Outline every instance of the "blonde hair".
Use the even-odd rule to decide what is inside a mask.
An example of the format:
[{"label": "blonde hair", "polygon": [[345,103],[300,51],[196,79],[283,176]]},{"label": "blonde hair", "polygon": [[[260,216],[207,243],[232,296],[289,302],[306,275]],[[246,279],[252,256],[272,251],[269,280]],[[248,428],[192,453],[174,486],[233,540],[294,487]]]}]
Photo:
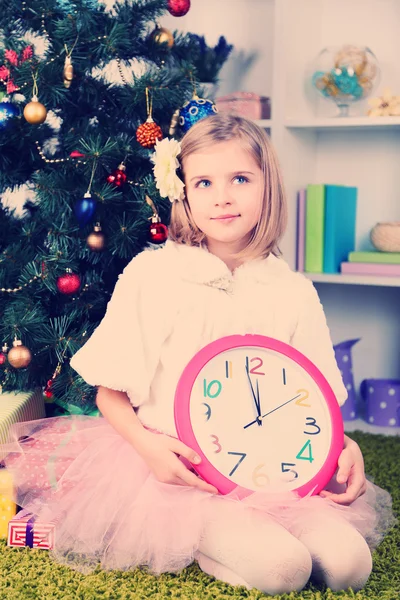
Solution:
[{"label": "blonde hair", "polygon": [[[250,259],[265,258],[271,253],[278,256],[280,252],[278,244],[286,228],[287,220],[287,204],[281,171],[275,151],[266,132],[252,121],[236,115],[216,114],[199,121],[186,133],[181,142],[181,151],[178,157],[184,177],[184,161],[190,155],[214,144],[238,139],[249,150],[262,172],[264,179],[264,190],[260,218],[251,235],[247,246],[234,256],[238,259]],[[188,201],[186,197],[181,201],[175,201],[172,206],[169,230],[169,238],[178,243],[194,246],[199,246],[205,241],[206,236],[197,226],[193,219]]]}]

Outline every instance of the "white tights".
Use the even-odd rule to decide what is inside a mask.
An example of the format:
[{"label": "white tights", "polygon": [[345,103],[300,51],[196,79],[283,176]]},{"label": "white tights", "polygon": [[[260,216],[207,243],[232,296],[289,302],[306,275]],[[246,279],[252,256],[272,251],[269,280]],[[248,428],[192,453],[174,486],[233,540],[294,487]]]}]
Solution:
[{"label": "white tights", "polygon": [[204,572],[232,585],[244,585],[249,589],[254,587],[267,594],[273,595],[300,591],[306,584],[311,574],[316,581],[323,582],[334,591],[344,590],[350,587],[356,591],[364,586],[372,569],[372,560],[370,551],[363,537],[350,525],[339,517],[334,516],[317,520],[313,514],[290,527],[290,532],[270,518],[256,511],[246,511],[247,518],[237,505],[223,502],[216,502],[213,508],[205,529],[196,558],[200,567]]}]

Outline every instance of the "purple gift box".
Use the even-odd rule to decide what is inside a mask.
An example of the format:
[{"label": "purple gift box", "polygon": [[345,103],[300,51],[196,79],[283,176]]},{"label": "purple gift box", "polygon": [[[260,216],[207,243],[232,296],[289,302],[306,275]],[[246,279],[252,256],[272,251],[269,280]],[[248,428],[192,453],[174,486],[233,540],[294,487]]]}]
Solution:
[{"label": "purple gift box", "polygon": [[366,379],[362,381],[360,388],[361,395],[366,403],[366,421],[374,425],[390,427],[400,427],[400,380],[396,379]]},{"label": "purple gift box", "polygon": [[351,349],[361,338],[344,341],[334,346],[335,356],[337,364],[342,376],[343,381],[348,393],[348,397],[341,409],[342,416],[344,421],[348,421],[356,419],[356,396],[352,365],[352,356]]}]

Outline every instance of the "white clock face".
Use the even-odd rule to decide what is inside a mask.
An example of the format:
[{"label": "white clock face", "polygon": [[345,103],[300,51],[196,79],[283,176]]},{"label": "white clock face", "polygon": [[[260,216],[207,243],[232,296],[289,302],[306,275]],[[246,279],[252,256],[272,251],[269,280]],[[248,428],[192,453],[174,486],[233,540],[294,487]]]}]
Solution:
[{"label": "white clock face", "polygon": [[293,360],[276,351],[260,347],[238,347],[220,353],[209,361],[198,374],[193,386],[190,401],[190,418],[194,434],[201,449],[211,464],[222,474],[237,485],[256,491],[289,491],[300,487],[312,479],[320,470],[328,457],[332,436],[332,424],[328,406],[321,391],[310,375]]}]

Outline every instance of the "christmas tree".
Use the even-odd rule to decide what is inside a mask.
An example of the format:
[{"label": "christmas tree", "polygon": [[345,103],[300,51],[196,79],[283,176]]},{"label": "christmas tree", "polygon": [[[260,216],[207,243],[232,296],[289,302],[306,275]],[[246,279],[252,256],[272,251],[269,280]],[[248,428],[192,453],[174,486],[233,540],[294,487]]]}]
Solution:
[{"label": "christmas tree", "polygon": [[[174,133],[177,138],[192,122],[191,102],[201,109],[195,118],[200,118],[211,103],[199,106],[192,97],[196,87],[196,71],[190,59],[191,37],[161,28],[156,21],[167,11],[180,17],[190,9],[190,0],[137,0],[116,3],[110,8],[94,0],[10,0],[2,5],[0,20],[0,123],[2,147],[0,154],[0,194],[12,189],[26,190],[27,198],[22,216],[3,207],[0,212],[0,383],[3,391],[20,390],[27,391],[42,386],[49,399],[65,410],[92,411],[95,392],[69,366],[70,358],[88,338],[102,319],[119,274],[132,258],[150,244],[165,242],[171,201],[160,197],[153,178],[151,157],[156,140],[169,135],[181,109],[182,128]],[[105,349],[111,361],[118,360],[118,340],[122,332],[115,332],[115,344]]]}]

